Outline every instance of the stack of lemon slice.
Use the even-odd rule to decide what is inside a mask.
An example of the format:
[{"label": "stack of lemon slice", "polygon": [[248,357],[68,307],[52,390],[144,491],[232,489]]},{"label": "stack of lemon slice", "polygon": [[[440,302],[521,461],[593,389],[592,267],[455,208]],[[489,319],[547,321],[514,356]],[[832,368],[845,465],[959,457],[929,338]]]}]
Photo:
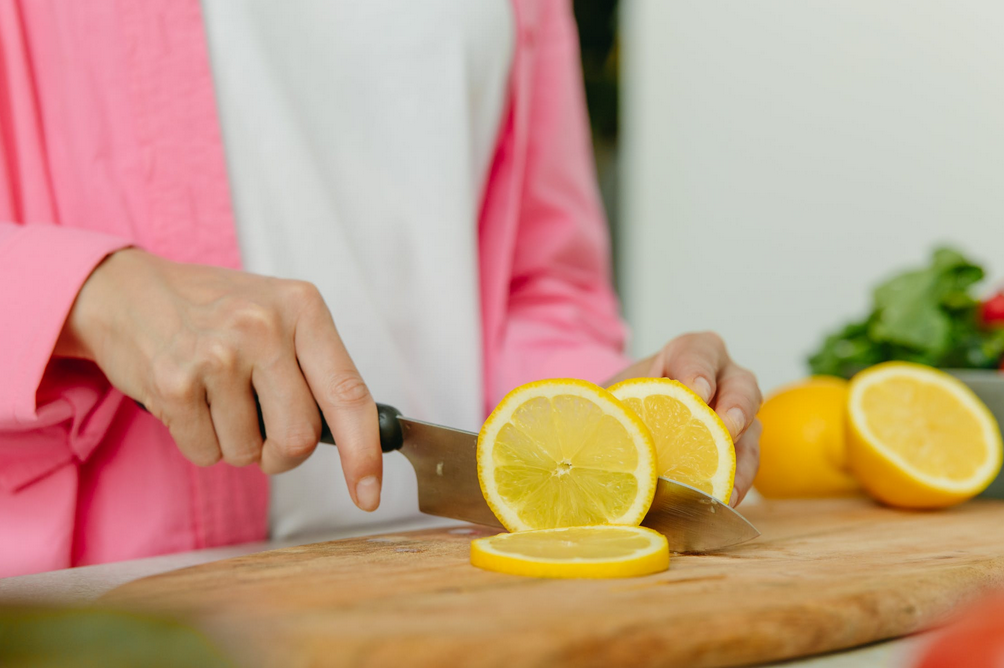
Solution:
[{"label": "stack of lemon slice", "polygon": [[667,568],[669,559],[666,538],[639,525],[650,507],[660,473],[728,500],[736,463],[728,432],[708,405],[674,381],[651,379],[625,382],[608,391],[582,380],[554,379],[524,385],[507,395],[485,422],[478,439],[478,474],[484,496],[498,519],[512,532],[472,542],[472,564],[491,570],[544,577],[613,577],[648,574]]}]

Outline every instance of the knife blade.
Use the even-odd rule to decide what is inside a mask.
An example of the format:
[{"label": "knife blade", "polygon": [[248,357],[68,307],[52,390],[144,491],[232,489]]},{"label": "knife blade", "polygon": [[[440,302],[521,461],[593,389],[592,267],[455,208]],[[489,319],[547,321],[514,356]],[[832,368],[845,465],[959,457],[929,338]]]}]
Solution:
[{"label": "knife blade", "polygon": [[[442,426],[406,417],[393,407],[377,403],[382,451],[386,453],[398,451],[413,465],[417,479],[419,509],[424,513],[494,527],[502,527],[483,497],[478,478],[476,457],[477,433]],[[685,553],[712,552],[750,540],[760,535],[754,526],[733,508],[700,490],[660,476],[652,505],[642,524],[666,535],[671,551]],[[322,426],[321,442],[334,445],[334,438],[325,422]],[[264,436],[264,422],[259,411],[260,426]]]},{"label": "knife blade", "polygon": [[667,537],[671,551],[682,553],[699,553],[712,552],[751,540],[759,536],[760,532],[740,513],[726,504],[700,490],[660,476],[657,481],[657,486],[652,506],[641,524],[660,532]]}]

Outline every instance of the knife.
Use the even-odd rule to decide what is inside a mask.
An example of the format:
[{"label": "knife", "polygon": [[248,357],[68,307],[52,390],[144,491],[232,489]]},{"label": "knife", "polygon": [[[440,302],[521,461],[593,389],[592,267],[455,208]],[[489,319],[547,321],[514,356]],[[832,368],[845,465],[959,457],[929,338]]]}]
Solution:
[{"label": "knife", "polygon": [[[419,509],[424,513],[494,527],[503,527],[484,500],[477,474],[476,450],[478,434],[405,417],[395,407],[377,403],[381,447],[384,453],[399,451],[413,466],[417,479]],[[642,524],[666,535],[671,551],[685,553],[712,552],[756,538],[760,534],[752,524],[728,505],[693,487],[661,477],[657,481],[653,504]],[[321,442],[334,445],[334,438],[322,415]],[[259,426],[264,437],[265,428],[259,405]]]}]

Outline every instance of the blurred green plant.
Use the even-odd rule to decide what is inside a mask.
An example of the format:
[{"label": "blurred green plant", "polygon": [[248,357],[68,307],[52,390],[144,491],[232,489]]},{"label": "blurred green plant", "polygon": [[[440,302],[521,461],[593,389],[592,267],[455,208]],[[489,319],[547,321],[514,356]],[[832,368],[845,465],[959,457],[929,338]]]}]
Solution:
[{"label": "blurred green plant", "polygon": [[0,666],[7,668],[175,668],[233,668],[234,664],[215,648],[206,637],[197,631],[174,620],[125,612],[90,608],[59,609],[24,607],[0,609]]},{"label": "blurred green plant", "polygon": [[573,7],[578,27],[586,97],[594,140],[609,143],[616,142],[618,131],[618,94],[619,76],[617,22],[618,0],[575,0]]},{"label": "blurred green plant", "polygon": [[1004,328],[987,326],[980,318],[980,300],[972,294],[972,288],[983,279],[985,271],[952,248],[939,248],[934,252],[930,266],[901,273],[885,281],[874,289],[872,310],[864,320],[852,322],[839,331],[826,337],[818,351],[808,359],[811,373],[849,377],[866,366],[890,360],[910,361],[941,368],[996,368],[1004,355]]},{"label": "blurred green plant", "polygon": [[620,266],[619,259],[620,232],[618,222],[620,181],[618,154],[619,73],[618,48],[618,0],[575,0],[573,6],[578,29],[585,94],[591,128],[597,179],[610,231],[613,254],[613,274],[615,289],[620,285]]}]

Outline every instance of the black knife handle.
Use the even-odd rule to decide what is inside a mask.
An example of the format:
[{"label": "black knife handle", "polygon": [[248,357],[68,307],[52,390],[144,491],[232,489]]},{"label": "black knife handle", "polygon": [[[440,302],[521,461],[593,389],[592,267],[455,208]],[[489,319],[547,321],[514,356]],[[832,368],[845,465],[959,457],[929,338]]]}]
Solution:
[{"label": "black knife handle", "polygon": [[[399,410],[389,405],[376,403],[381,447],[384,453],[392,452],[401,448],[403,444],[403,433],[401,425],[398,419],[402,414]],[[321,418],[321,429],[320,442],[325,444],[336,445],[333,434],[322,413]],[[262,438],[266,438],[265,424],[260,403],[255,399],[260,431]]]},{"label": "black knife handle", "polygon": [[[398,419],[401,415],[399,410],[389,405],[376,403],[381,448],[384,453],[392,452],[401,448],[403,444],[403,433],[401,425]],[[321,418],[321,433],[319,441],[326,444],[335,445],[334,437],[322,413]],[[266,438],[265,424],[260,403],[255,396],[259,428],[263,439]],[[146,407],[137,400],[137,405],[145,411]]]}]

